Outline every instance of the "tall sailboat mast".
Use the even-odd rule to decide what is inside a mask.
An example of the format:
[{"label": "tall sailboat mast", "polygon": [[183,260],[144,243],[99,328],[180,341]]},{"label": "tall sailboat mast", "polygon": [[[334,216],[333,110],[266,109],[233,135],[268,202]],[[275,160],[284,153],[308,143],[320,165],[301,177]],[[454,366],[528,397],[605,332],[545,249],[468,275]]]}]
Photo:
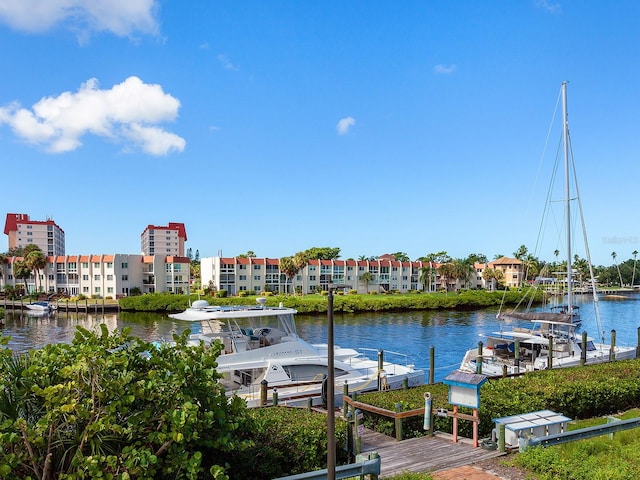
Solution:
[{"label": "tall sailboat mast", "polygon": [[565,175],[565,203],[566,225],[567,277],[567,310],[570,316],[573,312],[573,296],[572,273],[571,256],[572,252],[571,247],[571,230],[570,183],[569,148],[568,118],[567,101],[567,82],[562,82],[563,124],[564,163]]}]

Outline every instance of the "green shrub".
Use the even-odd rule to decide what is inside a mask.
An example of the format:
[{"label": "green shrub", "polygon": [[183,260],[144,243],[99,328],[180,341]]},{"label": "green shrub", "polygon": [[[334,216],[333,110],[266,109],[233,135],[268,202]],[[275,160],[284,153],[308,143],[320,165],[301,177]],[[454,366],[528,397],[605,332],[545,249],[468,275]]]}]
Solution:
[{"label": "green shrub", "polygon": [[227,297],[227,290],[222,289],[217,292],[216,293],[216,298],[223,298]]},{"label": "green shrub", "polygon": [[[79,327],[71,344],[59,343],[17,356],[7,355],[5,349],[0,350],[0,381],[4,387],[0,394],[0,468],[1,478],[61,478],[70,479],[99,478],[138,478],[142,479],[213,478],[224,479],[225,459],[249,445],[237,438],[236,432],[245,430],[246,408],[243,401],[236,399],[229,402],[218,381],[219,375],[214,371],[221,345],[186,347],[187,336],[175,337],[175,345],[164,344],[158,347],[129,336],[127,331],[110,334],[105,324],[98,333]],[[0,336],[0,345],[6,345],[7,338]]]},{"label": "green shrub", "polygon": [[248,296],[248,291],[247,291],[242,290],[238,292],[238,296],[240,297],[244,297]]},{"label": "green shrub", "polygon": [[351,295],[357,295],[358,293],[358,291],[354,289],[350,289],[352,290],[349,290],[348,294]]}]

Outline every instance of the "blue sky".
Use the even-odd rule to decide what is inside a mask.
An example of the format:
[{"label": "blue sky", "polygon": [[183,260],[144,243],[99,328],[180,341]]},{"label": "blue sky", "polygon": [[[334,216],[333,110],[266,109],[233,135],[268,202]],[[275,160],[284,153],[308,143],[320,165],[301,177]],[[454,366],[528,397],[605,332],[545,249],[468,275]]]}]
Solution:
[{"label": "blue sky", "polygon": [[188,244],[202,256],[233,256],[251,250],[261,257],[281,257],[312,247],[341,247],[342,259],[404,251],[412,259],[443,249],[455,258],[474,253],[511,255],[522,243],[543,259],[552,260],[555,248],[565,249],[556,231],[549,244],[535,247],[560,128],[550,126],[562,82],[569,81],[569,116],[573,148],[593,262],[610,265],[612,250],[623,260],[640,247],[640,231],[636,201],[640,119],[639,110],[640,4],[633,1],[595,2],[539,0],[504,1],[302,2],[290,1],[0,0],[0,44],[3,72],[0,93],[0,149],[3,167],[2,212],[27,213],[36,221],[51,217],[65,230],[67,254],[139,253],[141,232],[149,224],[186,223]]}]

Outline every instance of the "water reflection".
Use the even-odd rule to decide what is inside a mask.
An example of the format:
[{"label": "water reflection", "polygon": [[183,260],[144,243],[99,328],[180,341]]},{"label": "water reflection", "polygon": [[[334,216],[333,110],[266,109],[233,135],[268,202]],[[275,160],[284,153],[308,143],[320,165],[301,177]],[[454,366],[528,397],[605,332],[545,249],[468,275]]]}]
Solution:
[{"label": "water reflection", "polygon": [[[481,335],[515,326],[496,320],[497,307],[474,311],[452,311],[448,310],[402,313],[334,314],[334,339],[336,344],[345,347],[379,349],[408,354],[418,368],[428,369],[430,346],[435,348],[435,380],[440,380],[458,366],[465,350],[476,347]],[[128,327],[133,335],[150,341],[167,340],[187,329],[194,331],[199,327],[197,323],[176,321],[162,314],[122,312],[118,314],[82,314],[74,312],[59,312],[49,317],[33,317],[23,313],[7,310],[6,315],[6,325],[0,332],[11,337],[9,345],[13,351],[22,351],[41,347],[48,343],[71,342],[77,326],[95,330],[103,322],[111,331]],[[609,343],[611,329],[616,329],[618,344],[637,345],[640,322],[640,296],[635,295],[626,300],[604,299],[600,301],[605,339]],[[297,315],[298,335],[312,343],[327,343],[327,315]],[[594,337],[599,337],[594,314],[585,304],[581,309],[584,330]]]}]

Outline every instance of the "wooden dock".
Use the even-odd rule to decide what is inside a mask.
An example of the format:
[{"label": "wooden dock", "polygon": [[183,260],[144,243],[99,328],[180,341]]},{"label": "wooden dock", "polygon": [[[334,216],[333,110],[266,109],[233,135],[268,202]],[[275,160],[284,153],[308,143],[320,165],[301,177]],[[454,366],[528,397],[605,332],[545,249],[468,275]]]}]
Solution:
[{"label": "wooden dock", "polygon": [[361,439],[363,453],[376,451],[381,458],[381,477],[386,477],[405,472],[434,472],[468,465],[505,454],[495,450],[487,450],[480,447],[473,447],[470,439],[458,437],[458,442],[454,443],[450,434],[437,432],[433,437],[420,437],[396,442],[394,438],[366,429]]}]

